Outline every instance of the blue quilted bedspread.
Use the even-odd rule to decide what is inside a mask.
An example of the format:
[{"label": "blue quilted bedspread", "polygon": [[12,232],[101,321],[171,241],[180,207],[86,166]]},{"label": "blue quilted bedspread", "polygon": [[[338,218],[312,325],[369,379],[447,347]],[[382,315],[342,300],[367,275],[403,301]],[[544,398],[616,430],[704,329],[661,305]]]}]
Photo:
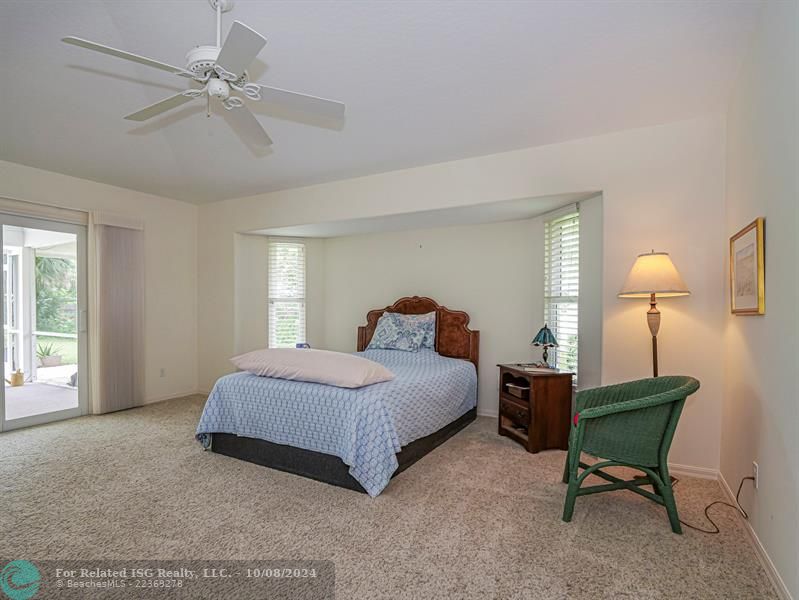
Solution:
[{"label": "blue quilted bedspread", "polygon": [[207,401],[196,432],[198,440],[207,443],[208,433],[221,432],[256,438],[338,456],[350,467],[349,472],[371,496],[379,495],[387,485],[398,464],[395,454],[405,445],[440,429],[475,407],[477,399],[477,379],[474,365],[468,361],[443,357],[431,350],[408,352],[393,350],[367,350],[359,355],[384,365],[396,375],[394,380],[357,389],[349,389],[320,384],[262,377],[240,372],[222,377],[216,383]]}]

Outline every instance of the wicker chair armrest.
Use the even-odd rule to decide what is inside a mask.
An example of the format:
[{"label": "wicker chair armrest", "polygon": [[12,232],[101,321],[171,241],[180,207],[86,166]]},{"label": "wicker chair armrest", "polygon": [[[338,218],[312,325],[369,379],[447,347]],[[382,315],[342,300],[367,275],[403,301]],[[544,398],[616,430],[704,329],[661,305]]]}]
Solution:
[{"label": "wicker chair armrest", "polygon": [[579,420],[600,418],[609,415],[648,408],[672,402],[683,399],[696,391],[699,387],[699,382],[692,379],[689,383],[678,388],[657,394],[589,408],[579,410]]},{"label": "wicker chair armrest", "polygon": [[635,381],[604,386],[579,391],[576,396],[575,403],[575,407],[576,411],[580,412],[587,409],[616,403],[647,395],[637,393],[636,386],[640,381]]}]

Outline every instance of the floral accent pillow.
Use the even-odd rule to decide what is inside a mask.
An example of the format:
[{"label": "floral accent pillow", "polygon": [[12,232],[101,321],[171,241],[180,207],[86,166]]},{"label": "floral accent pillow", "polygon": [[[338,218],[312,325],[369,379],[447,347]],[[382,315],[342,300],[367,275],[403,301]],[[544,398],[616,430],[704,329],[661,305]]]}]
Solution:
[{"label": "floral accent pillow", "polygon": [[422,328],[408,328],[401,314],[385,312],[379,319],[374,333],[367,349],[391,349],[416,352],[422,347],[425,333]]},{"label": "floral accent pillow", "polygon": [[421,346],[423,348],[435,349],[435,335],[436,313],[434,311],[429,313],[420,315],[411,315],[395,313],[404,323],[405,327],[409,329],[421,329],[424,333],[424,337]]}]

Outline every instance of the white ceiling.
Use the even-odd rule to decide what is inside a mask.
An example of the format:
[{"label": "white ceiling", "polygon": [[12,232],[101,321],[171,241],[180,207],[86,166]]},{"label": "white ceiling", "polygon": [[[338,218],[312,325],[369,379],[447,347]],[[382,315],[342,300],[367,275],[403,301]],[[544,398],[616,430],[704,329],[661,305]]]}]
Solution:
[{"label": "white ceiling", "polygon": [[518,199],[473,205],[389,215],[385,216],[333,221],[321,223],[273,228],[251,231],[251,234],[271,236],[314,238],[328,238],[381,232],[401,231],[519,220],[532,218],[571,204],[583,201],[596,196],[598,192],[592,192],[565,194]]},{"label": "white ceiling", "polygon": [[278,118],[261,105],[254,111],[275,142],[271,152],[255,156],[218,115],[206,119],[201,100],[145,124],[124,121],[122,116],[183,89],[183,78],[60,43],[65,35],[82,37],[181,66],[189,47],[214,42],[214,15],[206,0],[0,1],[0,7],[0,159],[198,203],[584,137],[617,130],[672,121],[721,110],[763,3],[755,1],[448,1],[240,1],[224,19],[224,33],[235,18],[264,34],[270,40],[250,72],[251,78],[267,84],[340,100],[347,104],[346,124],[339,130]]}]

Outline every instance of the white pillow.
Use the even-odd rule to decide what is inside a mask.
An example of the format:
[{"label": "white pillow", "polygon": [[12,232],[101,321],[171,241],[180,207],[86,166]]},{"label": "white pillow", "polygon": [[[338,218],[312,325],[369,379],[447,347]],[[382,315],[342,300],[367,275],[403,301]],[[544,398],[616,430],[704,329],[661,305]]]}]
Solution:
[{"label": "white pillow", "polygon": [[231,358],[231,362],[238,368],[259,376],[318,383],[347,388],[357,388],[394,379],[394,374],[379,363],[350,354],[313,349],[278,348],[280,349],[261,349]]}]

